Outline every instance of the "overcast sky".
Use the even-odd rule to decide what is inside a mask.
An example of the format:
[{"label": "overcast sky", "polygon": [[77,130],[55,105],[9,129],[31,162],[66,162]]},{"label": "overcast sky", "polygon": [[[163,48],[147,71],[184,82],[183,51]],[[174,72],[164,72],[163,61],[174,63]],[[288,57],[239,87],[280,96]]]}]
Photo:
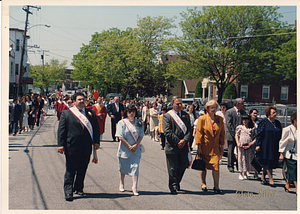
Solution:
[{"label": "overcast sky", "polygon": [[[191,6],[105,6],[41,6],[40,10],[31,7],[32,15],[29,15],[29,29],[27,35],[29,35],[28,45],[31,46],[37,45],[41,48],[30,48],[28,60],[30,64],[34,65],[41,64],[40,51],[44,50],[50,52],[46,52],[45,61],[46,62],[53,58],[57,59],[61,62],[66,59],[68,63],[68,68],[72,68],[70,64],[74,55],[78,53],[83,44],[88,44],[91,39],[92,34],[114,27],[124,30],[128,27],[136,27],[138,17],[152,16],[164,16],[169,18],[176,17],[177,26],[181,18],[180,13],[188,8],[194,8]],[[9,28],[15,28],[24,29],[25,25],[26,12],[22,9],[23,5],[18,6],[9,6]],[[281,21],[286,21],[290,24],[294,24],[297,16],[296,6],[281,6],[279,11],[284,17]],[[181,36],[181,31],[178,27],[174,32]],[[45,24],[50,25],[50,28],[43,26]]]}]

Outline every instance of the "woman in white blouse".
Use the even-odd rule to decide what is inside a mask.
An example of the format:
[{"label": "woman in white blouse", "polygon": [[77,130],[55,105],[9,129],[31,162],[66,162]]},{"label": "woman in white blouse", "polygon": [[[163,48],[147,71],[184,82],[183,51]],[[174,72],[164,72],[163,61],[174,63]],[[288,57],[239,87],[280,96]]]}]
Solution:
[{"label": "woman in white blouse", "polygon": [[297,114],[295,111],[291,116],[292,125],[285,127],[282,132],[282,137],[279,143],[279,148],[280,156],[279,158],[282,162],[285,158],[287,165],[287,179],[286,184],[284,187],[285,191],[289,193],[294,193],[290,187],[290,183],[294,182],[296,189],[296,195],[297,193],[297,132],[296,134],[297,126]]}]

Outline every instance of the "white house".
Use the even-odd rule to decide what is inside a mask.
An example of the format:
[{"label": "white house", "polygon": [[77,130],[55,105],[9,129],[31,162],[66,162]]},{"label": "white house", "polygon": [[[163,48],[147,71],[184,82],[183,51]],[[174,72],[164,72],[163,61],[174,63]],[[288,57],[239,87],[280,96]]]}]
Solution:
[{"label": "white house", "polygon": [[[10,67],[9,72],[9,97],[12,98],[17,95],[17,89],[18,85],[21,66],[20,67],[22,49],[23,39],[24,30],[19,29],[15,28],[10,28],[9,31],[9,42],[10,46],[9,51],[9,63]],[[23,73],[22,88],[23,93],[27,93],[28,91],[28,84],[32,84],[30,79],[28,77],[29,71],[29,67],[27,63],[27,41],[31,37],[27,36],[26,37],[25,46],[25,50],[23,58],[23,67],[26,67],[26,70],[23,70],[24,74]]]}]

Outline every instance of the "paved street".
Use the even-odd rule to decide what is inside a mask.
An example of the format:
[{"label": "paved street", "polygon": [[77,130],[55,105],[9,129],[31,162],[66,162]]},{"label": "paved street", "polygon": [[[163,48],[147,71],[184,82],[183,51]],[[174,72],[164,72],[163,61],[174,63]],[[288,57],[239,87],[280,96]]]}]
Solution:
[{"label": "paved street", "polygon": [[[85,180],[85,197],[75,197],[73,202],[65,202],[63,188],[63,180],[65,169],[65,157],[57,152],[57,144],[56,137],[58,122],[55,115],[51,111],[44,124],[29,133],[25,133],[15,136],[9,135],[9,210],[16,210],[200,210],[297,210],[297,205],[296,195],[285,193],[283,187],[285,182],[282,178],[281,169],[276,169],[274,175],[276,188],[261,185],[259,181],[251,180],[240,181],[237,173],[229,173],[226,167],[227,158],[223,157],[220,172],[220,187],[223,192],[223,195],[215,195],[212,190],[213,184],[210,170],[207,177],[208,193],[201,192],[201,186],[199,172],[190,169],[186,170],[181,186],[182,191],[177,195],[169,195],[167,170],[164,151],[161,150],[158,142],[151,141],[149,137],[145,136],[142,142],[145,147],[146,152],[142,154],[138,187],[140,197],[133,196],[131,190],[132,183],[131,178],[126,176],[124,193],[118,192],[119,178],[118,166],[116,154],[119,142],[111,142],[110,125],[110,117],[107,118],[106,129],[103,141],[101,143],[101,148],[98,152],[99,164],[90,163]],[[244,190],[243,194],[239,193]]]}]

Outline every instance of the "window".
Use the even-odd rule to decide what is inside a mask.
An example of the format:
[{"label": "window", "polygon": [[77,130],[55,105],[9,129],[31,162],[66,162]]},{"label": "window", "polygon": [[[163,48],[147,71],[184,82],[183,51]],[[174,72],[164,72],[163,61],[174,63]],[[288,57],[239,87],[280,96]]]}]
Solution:
[{"label": "window", "polygon": [[282,86],[281,89],[281,100],[288,100],[288,86]]},{"label": "window", "polygon": [[270,86],[263,86],[262,91],[262,99],[265,100],[269,99],[270,91]]},{"label": "window", "polygon": [[18,38],[16,41],[16,51],[20,51],[20,40]]},{"label": "window", "polygon": [[15,64],[15,75],[18,75],[19,71],[19,64]]},{"label": "window", "polygon": [[248,85],[241,85],[240,97],[243,98],[243,99],[248,97]]},{"label": "window", "polygon": [[14,68],[14,64],[15,63],[11,62],[10,70],[10,74],[13,75]]},{"label": "window", "polygon": [[215,97],[218,97],[218,87],[215,86]]}]

